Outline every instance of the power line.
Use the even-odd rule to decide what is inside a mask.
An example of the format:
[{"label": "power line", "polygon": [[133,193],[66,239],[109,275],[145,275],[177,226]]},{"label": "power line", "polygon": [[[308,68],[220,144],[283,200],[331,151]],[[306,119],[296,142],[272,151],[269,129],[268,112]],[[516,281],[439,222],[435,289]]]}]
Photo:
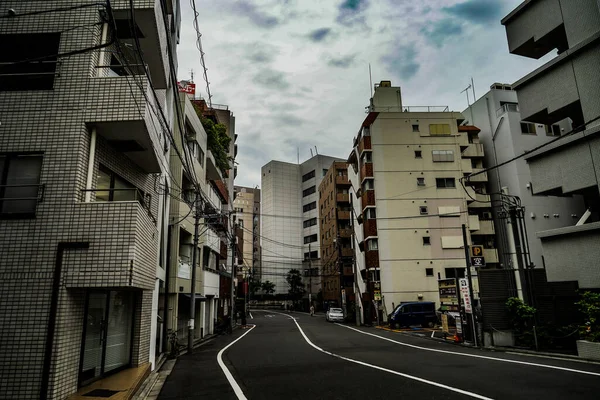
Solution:
[{"label": "power line", "polygon": [[210,86],[207,74],[207,69],[204,57],[205,55],[202,46],[201,39],[202,35],[199,30],[198,19],[199,12],[197,12],[195,0],[189,0],[193,11],[193,26],[196,32],[197,38],[196,45],[200,53],[200,62],[203,69],[203,74],[204,80],[206,84],[207,97],[209,107],[212,108],[212,95],[210,91]]}]

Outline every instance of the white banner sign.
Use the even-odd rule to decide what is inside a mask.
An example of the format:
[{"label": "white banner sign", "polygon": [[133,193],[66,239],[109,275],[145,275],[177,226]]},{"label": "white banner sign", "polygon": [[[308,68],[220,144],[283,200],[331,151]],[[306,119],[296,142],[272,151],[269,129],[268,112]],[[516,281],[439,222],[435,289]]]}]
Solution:
[{"label": "white banner sign", "polygon": [[464,306],[465,312],[468,313],[472,313],[472,304],[469,292],[469,288],[468,281],[466,278],[461,278],[460,280],[459,278],[459,283],[461,296]]}]

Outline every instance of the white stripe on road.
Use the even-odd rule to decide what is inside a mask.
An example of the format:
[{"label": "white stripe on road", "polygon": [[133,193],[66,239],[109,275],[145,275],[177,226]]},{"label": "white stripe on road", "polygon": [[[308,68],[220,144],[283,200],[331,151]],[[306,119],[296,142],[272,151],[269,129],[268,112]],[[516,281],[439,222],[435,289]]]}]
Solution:
[{"label": "white stripe on road", "polygon": [[453,387],[436,382],[428,380],[396,371],[367,363],[332,353],[319,347],[310,341],[294,317],[279,312],[278,314],[284,315],[292,319],[295,323],[306,342],[311,346],[317,350],[328,355],[347,361],[371,368],[386,372],[423,383],[472,397],[473,398],[484,400],[492,400],[492,399],[478,394]]},{"label": "white stripe on road", "polygon": [[235,340],[220,350],[217,356],[218,363],[230,384],[236,395],[239,400],[247,400],[242,390],[235,380],[234,378],[223,362],[222,357],[223,354],[227,349],[240,340],[246,335],[252,331],[257,325],[252,325],[252,328],[251,328]]},{"label": "white stripe on road", "polygon": [[410,344],[398,341],[378,335],[340,324],[336,323],[336,325],[353,330],[362,334],[371,336],[404,346],[422,350],[456,355],[491,360],[509,363],[519,364],[537,367],[547,368],[595,376],[600,376],[600,373],[580,370],[570,368],[547,365],[514,360],[491,357],[467,353],[457,352],[428,348]]},{"label": "white stripe on road", "polygon": [[250,318],[253,319],[253,316],[251,312],[249,312]]}]

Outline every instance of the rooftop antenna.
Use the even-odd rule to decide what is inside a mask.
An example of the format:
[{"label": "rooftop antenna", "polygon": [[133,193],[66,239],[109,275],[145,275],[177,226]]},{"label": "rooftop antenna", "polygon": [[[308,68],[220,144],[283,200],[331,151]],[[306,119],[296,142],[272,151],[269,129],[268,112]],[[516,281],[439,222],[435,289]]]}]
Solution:
[{"label": "rooftop antenna", "polygon": [[474,102],[476,101],[476,97],[474,83],[473,77],[471,77],[471,84],[473,92]]},{"label": "rooftop antenna", "polygon": [[194,80],[194,70],[192,69],[190,69],[190,73],[191,77],[190,82],[192,82],[193,84]]},{"label": "rooftop antenna", "polygon": [[370,96],[372,99],[373,95],[373,89],[372,76],[371,65],[369,62],[369,68],[370,86]]},{"label": "rooftop antenna", "polygon": [[316,147],[315,145],[315,152],[317,156],[318,154],[317,145]]},{"label": "rooftop antenna", "polygon": [[468,90],[472,88],[472,86],[470,83],[465,89],[461,91],[461,93],[465,92],[467,97],[467,103],[470,108],[469,94]]},{"label": "rooftop antenna", "polygon": [[299,159],[299,147],[297,147],[297,163],[300,164]]},{"label": "rooftop antenna", "polygon": [[313,156],[313,152],[311,147],[310,150],[309,148],[311,155],[311,159]]}]

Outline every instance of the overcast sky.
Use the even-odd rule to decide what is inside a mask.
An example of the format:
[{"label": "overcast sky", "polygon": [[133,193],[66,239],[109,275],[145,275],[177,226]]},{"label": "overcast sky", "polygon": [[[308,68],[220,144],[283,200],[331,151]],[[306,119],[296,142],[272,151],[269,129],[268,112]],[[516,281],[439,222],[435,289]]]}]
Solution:
[{"label": "overcast sky", "polygon": [[[368,64],[372,66],[373,83],[390,79],[394,86],[401,86],[404,105],[448,105],[452,111],[461,111],[467,107],[465,94],[460,93],[474,78],[477,97],[482,96],[493,82],[513,83],[544,61],[528,59],[508,54],[506,36],[500,20],[522,0],[242,0],[196,0],[199,13],[198,17],[213,102],[228,105],[236,117],[239,151],[237,159],[239,166],[236,184],[253,187],[260,184],[260,167],[273,159],[296,163],[298,147],[301,162],[309,158],[311,147],[317,146],[319,153],[346,158],[351,150],[352,140],[364,118],[370,95]],[[189,0],[182,0],[182,36],[178,48],[179,64],[178,79],[188,79],[193,68],[198,95],[206,96]]]}]

